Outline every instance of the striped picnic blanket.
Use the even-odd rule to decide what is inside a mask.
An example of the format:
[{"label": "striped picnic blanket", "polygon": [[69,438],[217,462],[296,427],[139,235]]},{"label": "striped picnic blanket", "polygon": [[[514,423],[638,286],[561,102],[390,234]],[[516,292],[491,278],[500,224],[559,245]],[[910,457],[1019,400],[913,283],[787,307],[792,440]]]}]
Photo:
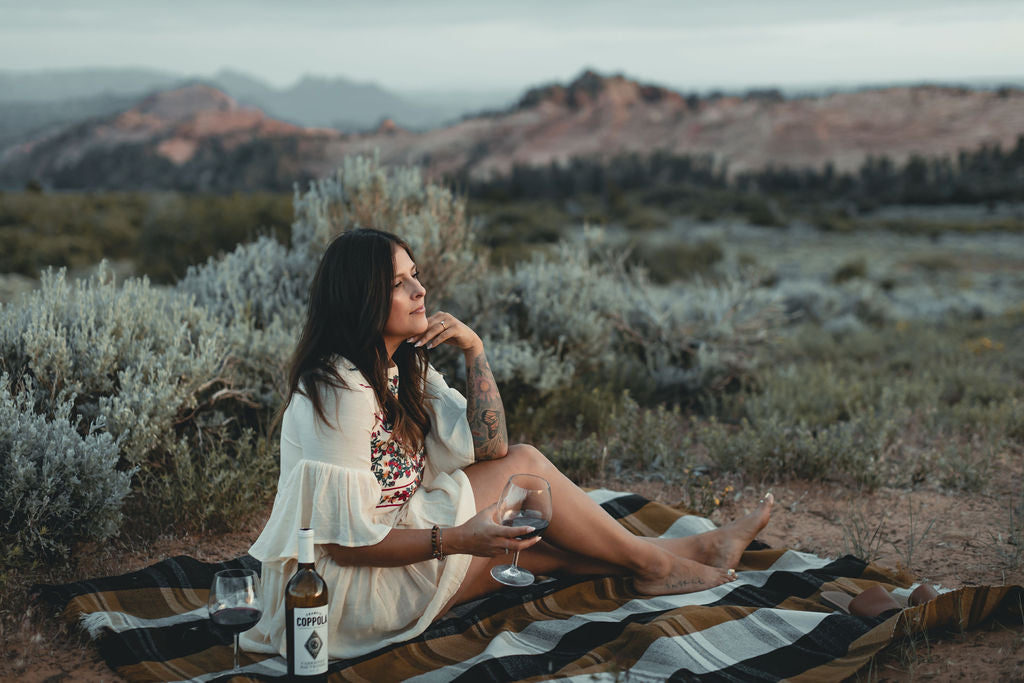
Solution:
[{"label": "striped picnic blanket", "polygon": [[[937,627],[969,628],[1019,602],[1024,592],[1019,586],[967,587],[943,593],[936,600],[887,619],[857,617],[831,611],[818,600],[821,592],[881,582],[890,589],[903,585],[895,575],[850,556],[833,560],[790,550],[770,550],[757,543],[743,555],[738,581],[699,593],[651,598],[635,595],[624,579],[548,580],[523,589],[506,589],[454,609],[417,638],[353,659],[330,662],[331,680],[508,681],[566,678],[579,681],[748,680],[840,680],[854,674],[885,646],[901,637]],[[216,570],[260,565],[248,555],[224,563],[206,563],[181,555],[130,574],[57,586],[36,586],[41,598],[63,607],[66,619],[82,621],[110,666],[128,681],[227,680],[232,663],[231,638],[212,629],[206,613],[207,594]],[[589,494],[635,535],[682,537],[714,528],[710,521],[631,494],[597,489]],[[285,678],[284,658],[241,653],[242,668],[254,681]]]}]

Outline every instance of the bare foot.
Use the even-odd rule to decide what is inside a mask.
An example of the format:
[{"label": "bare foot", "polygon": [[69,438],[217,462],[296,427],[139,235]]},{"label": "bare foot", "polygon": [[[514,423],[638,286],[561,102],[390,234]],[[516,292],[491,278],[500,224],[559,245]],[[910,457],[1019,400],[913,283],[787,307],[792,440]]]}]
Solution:
[{"label": "bare foot", "polygon": [[752,512],[710,533],[708,541],[712,541],[715,555],[712,565],[733,569],[739,561],[745,549],[756,536],[768,523],[774,502],[773,494],[769,492],[764,495]]},{"label": "bare foot", "polygon": [[701,591],[735,580],[735,572],[705,565],[688,559],[675,556],[668,553],[673,559],[668,573],[662,576],[634,577],[634,586],[638,593],[648,595],[682,594]]},{"label": "bare foot", "polygon": [[774,501],[772,493],[766,493],[755,510],[747,515],[713,531],[682,538],[648,538],[644,539],[679,557],[692,559],[707,565],[728,569],[735,567],[747,546],[768,523]]}]

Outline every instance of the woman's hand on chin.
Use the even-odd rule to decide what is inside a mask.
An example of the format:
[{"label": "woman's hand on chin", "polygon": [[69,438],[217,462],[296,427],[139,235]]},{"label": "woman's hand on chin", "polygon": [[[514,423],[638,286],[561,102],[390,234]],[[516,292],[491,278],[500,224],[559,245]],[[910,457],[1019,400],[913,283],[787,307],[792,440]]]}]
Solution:
[{"label": "woman's hand on chin", "polygon": [[440,344],[450,344],[465,352],[483,349],[483,343],[479,336],[468,326],[447,312],[437,312],[427,318],[428,327],[422,334],[416,335],[406,340],[418,347],[422,346],[428,349],[434,348]]},{"label": "woman's hand on chin", "polygon": [[476,515],[460,526],[443,530],[443,542],[449,554],[467,554],[484,557],[491,557],[507,552],[513,553],[528,548],[541,540],[540,536],[524,540],[517,540],[517,537],[533,531],[532,527],[509,527],[498,524],[495,520],[496,503],[479,511]]}]

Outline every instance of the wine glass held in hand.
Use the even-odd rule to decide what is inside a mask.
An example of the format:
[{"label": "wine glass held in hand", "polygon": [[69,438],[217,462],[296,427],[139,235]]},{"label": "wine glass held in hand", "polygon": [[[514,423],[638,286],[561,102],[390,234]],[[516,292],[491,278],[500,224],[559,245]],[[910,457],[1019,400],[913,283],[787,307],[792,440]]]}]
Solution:
[{"label": "wine glass held in hand", "polygon": [[[552,501],[549,483],[539,476],[527,474],[517,474],[510,477],[498,501],[497,518],[503,526],[516,527],[533,527],[533,531],[517,538],[523,540],[538,536],[548,527],[552,513]],[[491,576],[501,583],[511,586],[527,586],[532,584],[536,577],[529,571],[518,567],[519,552],[515,551],[512,564],[497,565],[491,569]]]},{"label": "wine glass held in hand", "polygon": [[260,596],[260,583],[257,573],[251,569],[233,569],[216,572],[208,601],[208,609],[212,623],[234,634],[234,644],[233,673],[240,672],[238,657],[239,634],[254,627],[262,615]]}]

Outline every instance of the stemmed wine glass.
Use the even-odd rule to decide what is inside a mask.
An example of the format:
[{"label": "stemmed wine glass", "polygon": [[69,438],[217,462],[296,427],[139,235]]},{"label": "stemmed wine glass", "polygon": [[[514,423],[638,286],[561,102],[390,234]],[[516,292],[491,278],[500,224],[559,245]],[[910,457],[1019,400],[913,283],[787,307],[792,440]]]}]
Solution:
[{"label": "stemmed wine glass", "polygon": [[241,673],[238,658],[239,634],[254,627],[262,615],[260,582],[256,571],[251,569],[231,569],[217,572],[214,577],[208,601],[208,609],[210,617],[214,624],[234,634],[234,656],[232,673]]},{"label": "stemmed wine glass", "polygon": [[[529,474],[515,474],[510,477],[499,499],[497,512],[498,520],[502,525],[513,527],[528,526],[533,527],[534,531],[518,538],[522,540],[540,535],[548,526],[552,515],[552,501],[549,483],[542,477]],[[536,579],[530,571],[517,566],[519,551],[515,551],[512,563],[496,566],[491,569],[491,576],[502,584],[519,587],[531,585]]]}]

